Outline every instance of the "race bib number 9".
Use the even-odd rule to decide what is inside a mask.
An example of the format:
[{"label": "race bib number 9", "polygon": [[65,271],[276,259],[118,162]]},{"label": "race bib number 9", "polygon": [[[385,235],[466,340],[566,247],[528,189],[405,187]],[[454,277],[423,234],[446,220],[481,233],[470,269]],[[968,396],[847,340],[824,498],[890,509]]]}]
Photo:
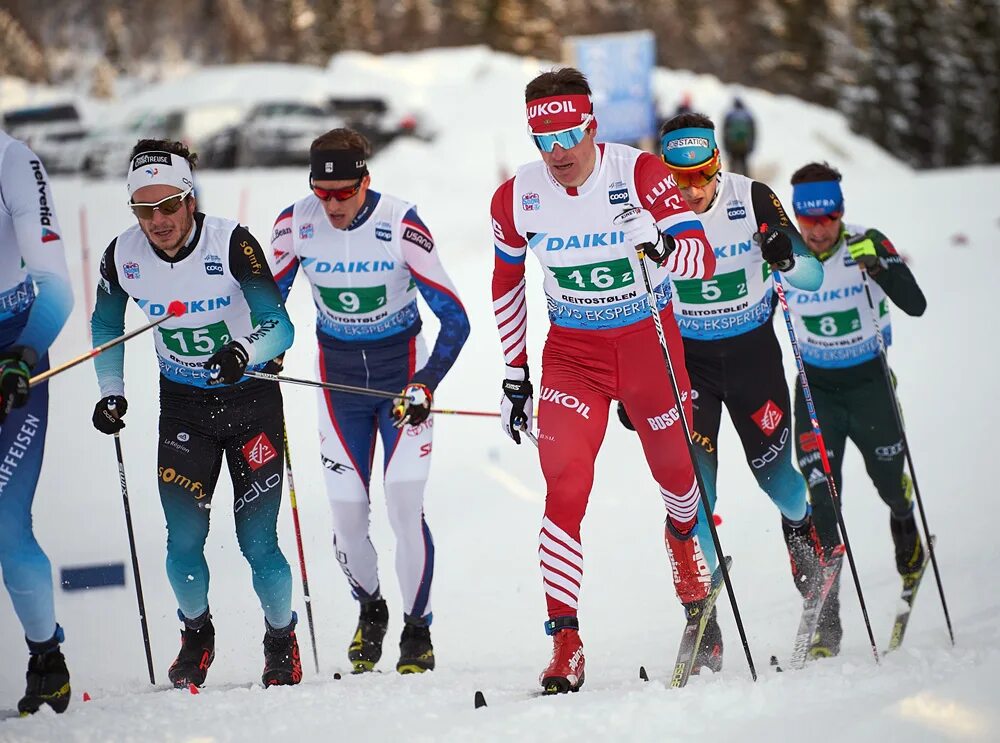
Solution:
[{"label": "race bib number 9", "polygon": [[231,340],[231,335],[225,322],[221,321],[205,327],[197,328],[158,328],[165,346],[174,353],[180,356],[199,356],[213,353]]},{"label": "race bib number 9", "polygon": [[718,274],[711,280],[689,279],[675,280],[679,300],[686,304],[707,304],[737,300],[748,294],[745,270],[741,269],[730,273]]},{"label": "race bib number 9", "polygon": [[319,287],[319,292],[325,306],[334,312],[346,314],[362,314],[372,312],[386,305],[386,287],[382,285],[373,287],[357,287],[349,289],[326,287]]},{"label": "race bib number 9", "polygon": [[554,266],[550,268],[559,286],[564,289],[595,292],[618,289],[635,283],[633,268],[628,258],[621,258],[609,261],[583,265],[563,267]]},{"label": "race bib number 9", "polygon": [[854,308],[843,311],[814,316],[803,316],[803,321],[807,330],[815,335],[830,337],[837,337],[858,331],[862,328],[858,310]]}]

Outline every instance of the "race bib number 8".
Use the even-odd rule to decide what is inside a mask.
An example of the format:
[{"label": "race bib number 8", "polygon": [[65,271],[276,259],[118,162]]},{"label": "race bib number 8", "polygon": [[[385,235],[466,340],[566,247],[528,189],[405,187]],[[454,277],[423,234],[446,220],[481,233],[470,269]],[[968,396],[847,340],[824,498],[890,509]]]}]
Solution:
[{"label": "race bib number 8", "polygon": [[679,300],[686,304],[706,304],[736,300],[748,294],[745,270],[741,269],[730,273],[718,274],[711,280],[689,279],[675,280]]},{"label": "race bib number 8", "polygon": [[231,335],[225,322],[221,321],[202,328],[158,328],[165,346],[174,353],[181,356],[199,356],[213,353],[231,340]]},{"label": "race bib number 8", "polygon": [[828,337],[837,337],[858,331],[862,328],[858,310],[854,308],[849,310],[816,316],[803,316],[803,321],[808,331],[816,335]]},{"label": "race bib number 8", "polygon": [[609,261],[583,265],[563,267],[554,266],[550,268],[559,286],[565,289],[580,291],[602,291],[618,289],[635,283],[633,268],[628,258],[622,258]]},{"label": "race bib number 8", "polygon": [[386,305],[386,287],[382,285],[373,287],[357,287],[348,289],[328,287],[319,287],[319,292],[325,306],[335,312],[346,314],[362,314],[372,312]]}]

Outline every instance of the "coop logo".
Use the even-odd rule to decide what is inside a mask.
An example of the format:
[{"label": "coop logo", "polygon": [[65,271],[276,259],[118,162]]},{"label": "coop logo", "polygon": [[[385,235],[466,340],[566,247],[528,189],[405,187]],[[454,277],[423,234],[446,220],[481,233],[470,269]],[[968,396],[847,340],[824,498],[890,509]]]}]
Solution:
[{"label": "coop logo", "polygon": [[542,386],[540,399],[558,405],[560,405],[577,413],[586,420],[589,420],[590,406],[580,401],[577,397],[560,392],[551,388]]},{"label": "coop logo", "polygon": [[375,229],[375,235],[378,240],[387,242],[392,240],[391,224],[387,222],[383,221],[376,224]]},{"label": "coop logo", "polygon": [[772,400],[768,400],[765,405],[751,415],[753,420],[765,435],[770,436],[774,434],[783,419],[783,411]]},{"label": "coop logo", "polygon": [[536,211],[540,209],[540,198],[538,194],[533,192],[522,195],[522,207],[523,211]]},{"label": "coop logo", "polygon": [[629,200],[629,193],[627,189],[610,190],[608,194],[609,203],[613,205],[627,203]]},{"label": "coop logo", "polygon": [[312,223],[307,223],[299,226],[299,239],[303,240],[310,239],[314,238],[314,227]]},{"label": "coop logo", "polygon": [[271,443],[266,434],[262,432],[245,444],[242,448],[242,452],[245,459],[252,470],[256,471],[277,457],[277,452]]},{"label": "coop logo", "polygon": [[219,257],[215,255],[209,254],[204,257],[204,266],[207,275],[223,275],[223,266]]},{"label": "coop logo", "polygon": [[738,202],[736,205],[727,207],[727,216],[730,221],[742,219],[746,218],[746,209],[744,205]]},{"label": "coop logo", "polygon": [[140,265],[133,261],[123,264],[123,272],[126,279],[140,279]]},{"label": "coop logo", "polygon": [[557,100],[538,103],[534,103],[527,106],[527,118],[530,119],[540,116],[564,113],[577,113],[577,110],[574,103],[568,100]]}]

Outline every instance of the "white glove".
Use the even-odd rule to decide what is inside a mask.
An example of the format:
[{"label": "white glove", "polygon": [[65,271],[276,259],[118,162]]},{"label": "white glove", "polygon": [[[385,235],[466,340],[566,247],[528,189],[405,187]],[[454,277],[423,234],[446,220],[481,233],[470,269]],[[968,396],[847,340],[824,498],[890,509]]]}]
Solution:
[{"label": "white glove", "polygon": [[630,206],[614,218],[614,224],[623,230],[626,243],[637,249],[641,245],[644,251],[652,260],[658,264],[662,263],[673,247],[672,243],[669,251],[661,248],[662,235],[651,212],[639,207]]},{"label": "white glove", "polygon": [[505,379],[502,385],[503,395],[501,399],[501,424],[505,433],[516,443],[521,444],[520,431],[531,431],[533,422],[533,388],[528,378],[528,367],[517,367],[507,366]]}]

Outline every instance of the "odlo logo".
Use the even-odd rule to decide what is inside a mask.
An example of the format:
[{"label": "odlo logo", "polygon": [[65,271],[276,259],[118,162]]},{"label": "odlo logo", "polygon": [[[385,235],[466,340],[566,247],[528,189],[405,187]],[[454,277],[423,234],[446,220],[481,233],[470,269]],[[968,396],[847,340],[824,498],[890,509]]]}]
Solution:
[{"label": "odlo logo", "polygon": [[256,471],[269,462],[277,457],[277,452],[269,440],[266,434],[262,432],[258,435],[246,443],[242,448],[243,455],[252,470]]}]

